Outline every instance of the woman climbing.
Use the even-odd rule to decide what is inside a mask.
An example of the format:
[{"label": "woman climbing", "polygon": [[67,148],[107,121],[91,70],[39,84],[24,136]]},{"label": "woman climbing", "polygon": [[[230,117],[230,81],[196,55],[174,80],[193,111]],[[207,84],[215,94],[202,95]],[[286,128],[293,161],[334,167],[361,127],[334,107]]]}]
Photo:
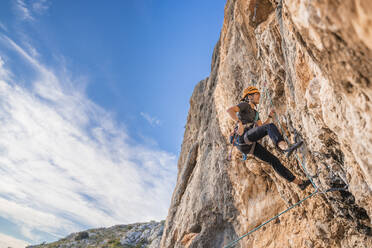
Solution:
[{"label": "woman climbing", "polygon": [[277,127],[272,123],[269,122],[274,113],[274,109],[270,112],[269,117],[263,124],[260,119],[256,108],[260,100],[260,92],[256,87],[250,86],[244,90],[241,101],[238,105],[230,107],[227,111],[233,120],[237,121],[237,130],[236,128],[238,148],[243,154],[252,154],[256,157],[270,164],[278,174],[284,178],[289,182],[292,182],[296,184],[303,190],[311,183],[310,180],[303,181],[297,178],[285,167],[281,163],[278,158],[271,153],[260,144],[257,142],[265,136],[268,135],[278,149],[289,157],[291,153],[301,145],[302,141],[296,143],[290,146],[285,142]]}]

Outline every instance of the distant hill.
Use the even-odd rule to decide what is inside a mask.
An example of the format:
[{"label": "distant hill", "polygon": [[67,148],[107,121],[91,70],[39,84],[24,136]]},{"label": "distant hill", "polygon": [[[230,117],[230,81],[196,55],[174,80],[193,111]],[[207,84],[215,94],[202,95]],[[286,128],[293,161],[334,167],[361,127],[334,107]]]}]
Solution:
[{"label": "distant hill", "polygon": [[87,247],[108,248],[159,248],[164,226],[164,221],[158,222],[152,221],[147,223],[138,223],[126,225],[118,225],[107,228],[92,229],[80,232],[70,234],[69,236],[58,241],[48,244],[45,243],[37,245],[28,246],[25,248],[83,248]]}]

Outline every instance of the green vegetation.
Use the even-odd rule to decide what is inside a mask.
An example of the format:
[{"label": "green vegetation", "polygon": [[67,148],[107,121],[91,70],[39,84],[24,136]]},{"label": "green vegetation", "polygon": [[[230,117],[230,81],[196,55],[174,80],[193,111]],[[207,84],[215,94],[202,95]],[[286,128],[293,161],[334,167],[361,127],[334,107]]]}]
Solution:
[{"label": "green vegetation", "polygon": [[146,241],[142,239],[140,242],[135,245],[130,245],[127,244],[121,247],[125,248],[142,248],[145,244],[146,246]]},{"label": "green vegetation", "polygon": [[120,242],[120,239],[113,239],[115,240],[111,240],[108,242],[109,246],[107,247],[112,248],[123,248],[123,247]]}]

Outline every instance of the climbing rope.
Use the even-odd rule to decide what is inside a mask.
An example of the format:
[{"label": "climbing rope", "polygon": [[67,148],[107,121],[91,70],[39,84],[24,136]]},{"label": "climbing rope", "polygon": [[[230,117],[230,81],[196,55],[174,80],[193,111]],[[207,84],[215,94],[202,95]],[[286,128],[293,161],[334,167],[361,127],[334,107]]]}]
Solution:
[{"label": "climbing rope", "polygon": [[283,211],[277,215],[268,220],[257,227],[250,231],[246,234],[242,236],[236,240],[233,241],[223,248],[228,248],[232,247],[238,242],[245,237],[251,234],[259,229],[265,225],[281,216],[283,214],[295,207],[299,205],[303,202],[317,193],[318,193],[318,189],[316,189],[313,193],[305,198],[294,204],[287,209]]},{"label": "climbing rope", "polygon": [[[307,170],[302,160],[301,162],[296,152],[295,154],[297,160],[301,165],[305,173],[305,174],[309,179],[315,189],[317,189],[318,188],[313,181],[311,177],[307,171]],[[274,115],[276,119],[277,123],[278,123],[287,144],[289,144],[289,140],[285,133],[283,128],[281,124],[280,123],[278,116],[275,111]],[[271,96],[270,95],[267,91],[266,84],[265,82],[264,92],[265,90],[265,96],[268,96],[270,101],[271,107],[274,107]]]},{"label": "climbing rope", "polygon": [[[299,157],[298,156],[296,152],[295,154],[296,160],[300,163],[303,169],[305,174],[312,184],[315,189],[318,190],[318,193],[322,193],[324,194],[329,192],[340,191],[345,191],[348,187],[348,185],[345,181],[345,187],[341,188],[331,188],[326,190],[322,190],[317,186],[316,185],[312,179],[312,176],[309,174],[303,161],[300,161]],[[281,125],[278,117],[276,113],[275,112],[275,117],[278,124],[281,129],[283,135],[287,143],[288,144],[289,144],[289,140],[287,136],[286,136],[282,126]],[[269,98],[271,106],[272,107],[274,107],[272,100],[269,93],[267,92],[266,83],[264,85],[265,96]]]}]

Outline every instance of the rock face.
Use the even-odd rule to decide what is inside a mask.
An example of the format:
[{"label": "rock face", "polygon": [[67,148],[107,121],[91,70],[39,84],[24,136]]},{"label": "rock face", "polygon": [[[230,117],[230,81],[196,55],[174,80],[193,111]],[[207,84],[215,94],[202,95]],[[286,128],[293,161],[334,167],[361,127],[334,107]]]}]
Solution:
[{"label": "rock face", "polygon": [[93,229],[77,233],[71,234],[65,238],[53,243],[30,246],[26,248],[77,248],[75,247],[83,248],[87,247],[108,248],[156,248],[160,247],[160,243],[164,227],[164,222],[157,222],[153,221],[148,223],[139,223],[127,225],[118,225],[108,228]]},{"label": "rock face", "polygon": [[[228,139],[234,124],[225,109],[238,103],[243,89],[253,83],[262,91],[259,109],[261,119],[265,120],[273,104],[278,117],[274,121],[291,143],[296,135],[304,141],[304,145],[289,159],[278,153],[269,139],[265,138],[260,142],[274,154],[299,178],[307,179],[301,164],[303,164],[320,191],[301,204],[238,242],[234,247],[307,247],[311,248],[338,247],[372,247],[371,219],[372,215],[372,30],[372,3],[368,0],[228,0],[225,9],[225,18],[220,37],[213,54],[210,76],[197,85],[190,100],[190,108],[181,152],[178,165],[178,179],[165,225],[161,247],[222,247],[226,245],[315,191],[311,186],[304,191],[278,176],[270,166],[253,157],[241,162],[241,154],[235,149],[232,154],[232,162],[226,159],[231,148]],[[325,191],[332,188],[345,188],[345,191]]]}]

